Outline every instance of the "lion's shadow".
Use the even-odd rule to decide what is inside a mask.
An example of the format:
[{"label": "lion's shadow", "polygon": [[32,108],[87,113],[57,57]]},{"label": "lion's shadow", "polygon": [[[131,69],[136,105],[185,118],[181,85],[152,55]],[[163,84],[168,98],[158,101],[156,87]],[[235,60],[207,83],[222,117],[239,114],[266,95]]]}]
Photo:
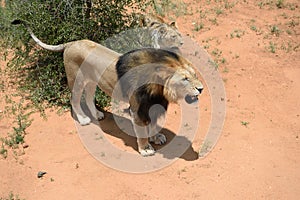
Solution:
[{"label": "lion's shadow", "polygon": [[[181,155],[179,158],[189,161],[192,161],[198,159],[198,154],[193,148],[190,141],[184,136],[178,136],[173,132],[167,129],[163,128],[160,132],[164,134],[167,139],[167,143],[163,145],[158,145],[152,144],[155,149],[158,150],[157,153],[161,153],[164,157],[168,159],[172,159],[176,158]],[[116,122],[116,120],[119,124],[120,120],[124,126],[125,123],[126,128],[126,132],[129,131],[132,133],[134,132],[131,121],[127,118],[108,112],[104,112],[105,118],[99,121],[92,120],[93,122],[101,128],[104,133],[120,139],[124,142],[125,145],[130,147],[137,151],[138,149],[136,138],[124,132]],[[169,145],[168,150],[158,151],[174,140],[176,145]]]}]

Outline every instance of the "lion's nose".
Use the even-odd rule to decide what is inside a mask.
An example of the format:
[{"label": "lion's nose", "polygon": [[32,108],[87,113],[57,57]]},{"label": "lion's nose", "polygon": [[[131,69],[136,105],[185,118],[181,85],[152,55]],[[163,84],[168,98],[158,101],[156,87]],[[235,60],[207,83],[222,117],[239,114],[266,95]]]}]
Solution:
[{"label": "lion's nose", "polygon": [[199,91],[199,94],[201,94],[203,90],[203,88],[201,87],[197,87],[199,88],[195,88]]}]

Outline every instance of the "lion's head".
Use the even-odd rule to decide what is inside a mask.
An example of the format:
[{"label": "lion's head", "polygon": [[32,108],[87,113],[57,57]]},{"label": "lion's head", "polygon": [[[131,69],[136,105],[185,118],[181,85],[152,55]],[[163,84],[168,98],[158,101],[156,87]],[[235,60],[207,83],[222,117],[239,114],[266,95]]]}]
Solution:
[{"label": "lion's head", "polygon": [[152,31],[153,36],[160,48],[166,48],[179,47],[183,45],[183,39],[174,22],[169,25],[165,24],[161,24],[156,27],[156,29],[153,29],[153,33]]},{"label": "lion's head", "polygon": [[188,102],[186,103],[191,103],[197,100],[198,95],[202,93],[203,87],[202,83],[199,81],[194,70],[193,70],[191,66],[190,68],[181,68],[177,69],[173,75],[166,81],[166,84],[164,88],[164,96],[171,102],[176,102],[180,99],[186,98],[184,99]]},{"label": "lion's head", "polygon": [[203,84],[197,79],[196,73],[192,64],[180,55],[173,52],[161,49],[156,49],[150,48],[148,49],[141,49],[130,52],[121,56],[116,66],[120,83],[124,96],[130,97],[133,91],[137,90],[136,94],[157,98],[158,97],[166,99],[169,102],[176,102],[181,99],[186,99],[187,103],[191,103],[197,100],[197,96],[203,91]]},{"label": "lion's head", "polygon": [[156,46],[154,47],[159,48],[168,48],[179,47],[183,45],[183,39],[174,22],[173,22],[169,25],[164,23],[158,24],[154,24],[152,28],[151,26],[150,28],[152,39],[155,42]]},{"label": "lion's head", "polygon": [[155,44],[154,47],[157,48],[167,49],[170,48],[179,47],[183,45],[183,40],[182,36],[178,30],[178,29],[177,25],[175,21],[173,21],[169,23],[165,22],[163,18],[153,15],[149,14],[147,15],[143,15],[139,17],[141,18],[140,25],[142,27],[147,27],[150,32],[151,38],[152,36],[152,40]]}]

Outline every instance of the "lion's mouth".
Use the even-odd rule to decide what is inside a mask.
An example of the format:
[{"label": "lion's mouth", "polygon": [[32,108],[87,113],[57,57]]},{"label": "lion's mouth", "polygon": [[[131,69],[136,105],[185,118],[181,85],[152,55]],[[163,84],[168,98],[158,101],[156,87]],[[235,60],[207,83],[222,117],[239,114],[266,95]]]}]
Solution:
[{"label": "lion's mouth", "polygon": [[190,104],[194,103],[198,101],[198,95],[186,95],[185,97],[185,101],[189,104]]}]

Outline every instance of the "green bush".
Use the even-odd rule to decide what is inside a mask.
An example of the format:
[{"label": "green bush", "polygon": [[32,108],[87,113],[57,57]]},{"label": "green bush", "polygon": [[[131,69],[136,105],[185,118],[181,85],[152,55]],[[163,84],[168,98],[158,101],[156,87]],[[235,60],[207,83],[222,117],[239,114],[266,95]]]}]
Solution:
[{"label": "green bush", "polygon": [[[70,92],[67,86],[66,75],[64,70],[62,53],[51,52],[40,48],[32,41],[30,36],[26,29],[22,26],[13,26],[9,23],[15,19],[19,19],[26,20],[30,25],[33,31],[39,39],[48,44],[59,44],[82,39],[89,39],[98,42],[102,41],[111,36],[130,27],[135,11],[142,10],[149,4],[150,0],[46,0],[5,0],[5,7],[0,7],[0,44],[4,50],[4,56],[11,55],[8,69],[24,95],[36,105],[40,107],[41,105],[52,106],[69,107]],[[97,91],[98,106],[102,107],[106,106],[110,99],[102,93]],[[126,8],[130,8],[131,12],[127,12]]]}]

